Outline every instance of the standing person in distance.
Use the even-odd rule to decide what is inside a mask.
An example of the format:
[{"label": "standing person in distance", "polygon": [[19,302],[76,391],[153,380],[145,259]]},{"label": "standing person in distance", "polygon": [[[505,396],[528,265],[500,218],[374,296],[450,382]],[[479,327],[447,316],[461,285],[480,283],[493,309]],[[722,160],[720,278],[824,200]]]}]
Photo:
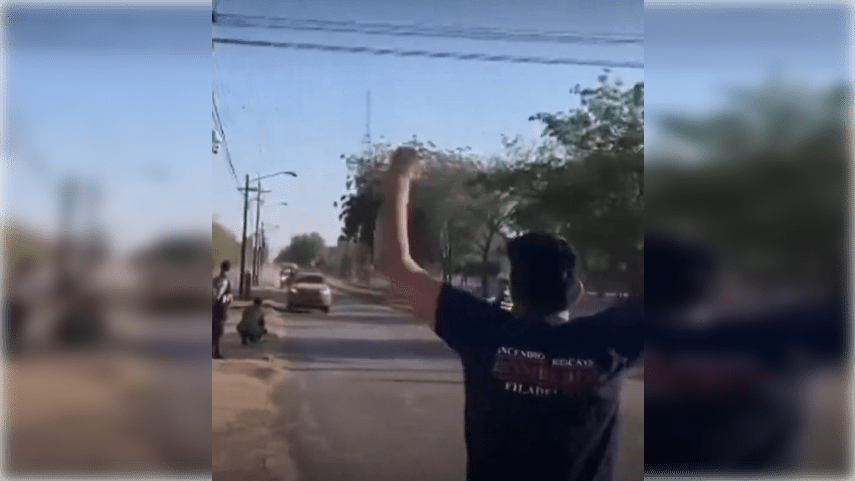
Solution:
[{"label": "standing person in distance", "polygon": [[494,298],[492,298],[492,304],[508,312],[512,311],[513,303],[510,293],[510,283],[508,277],[504,274],[500,274],[498,277],[498,295]]},{"label": "standing person in distance", "polygon": [[530,233],[508,242],[508,254],[511,262],[510,289],[516,306],[513,314],[432,277],[410,257],[407,208],[411,181],[419,170],[420,160],[415,150],[401,147],[393,154],[385,182],[384,200],[375,241],[378,271],[390,279],[392,294],[406,299],[416,317],[428,323],[461,358],[465,380],[465,435],[468,456],[467,481],[537,480],[542,481],[612,480],[616,455],[621,374],[640,356],[643,346],[643,299],[629,299],[596,315],[569,320],[559,315],[569,307],[576,283],[574,254],[565,241],[548,234]]},{"label": "standing person in distance", "polygon": [[224,260],[221,264],[220,272],[218,276],[213,279],[213,298],[212,321],[212,347],[214,359],[223,359],[220,350],[220,342],[223,332],[225,323],[227,319],[228,308],[232,301],[232,287],[227,275],[230,269],[230,261]]}]

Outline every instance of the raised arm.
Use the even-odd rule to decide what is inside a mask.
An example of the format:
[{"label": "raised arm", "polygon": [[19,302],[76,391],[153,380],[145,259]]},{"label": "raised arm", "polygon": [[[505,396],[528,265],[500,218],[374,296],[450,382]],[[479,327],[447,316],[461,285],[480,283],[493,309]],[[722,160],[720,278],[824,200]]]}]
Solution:
[{"label": "raised arm", "polygon": [[416,151],[410,148],[399,148],[393,153],[388,171],[384,179],[384,199],[375,233],[375,249],[377,262],[377,271],[389,279],[392,294],[406,300],[412,309],[415,317],[429,322],[433,328],[439,295],[442,289],[442,282],[433,278],[412,259],[409,248],[408,227],[408,206],[411,181],[420,164],[420,160]]}]

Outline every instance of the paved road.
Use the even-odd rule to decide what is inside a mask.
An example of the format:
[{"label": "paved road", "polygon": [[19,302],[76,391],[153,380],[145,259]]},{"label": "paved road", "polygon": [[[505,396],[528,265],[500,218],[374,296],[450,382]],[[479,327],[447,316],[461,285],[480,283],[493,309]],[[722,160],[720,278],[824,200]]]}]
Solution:
[{"label": "paved road", "polygon": [[[403,313],[385,306],[366,304],[345,293],[335,292],[333,310],[327,315],[317,312],[286,314],[276,310],[285,297],[281,291],[270,289],[263,292],[270,316],[269,328],[276,336],[261,346],[253,348],[240,347],[233,327],[239,317],[233,312],[222,347],[227,358],[284,359],[291,371],[287,381],[275,388],[273,398],[279,413],[274,423],[274,434],[288,439],[291,455],[302,481],[465,480],[465,450],[463,440],[463,385],[459,359],[428,328],[415,323]],[[629,381],[625,393],[627,414],[623,428],[628,434],[625,452],[633,453],[620,459],[625,481],[642,479],[643,439],[643,389],[639,381]]]}]

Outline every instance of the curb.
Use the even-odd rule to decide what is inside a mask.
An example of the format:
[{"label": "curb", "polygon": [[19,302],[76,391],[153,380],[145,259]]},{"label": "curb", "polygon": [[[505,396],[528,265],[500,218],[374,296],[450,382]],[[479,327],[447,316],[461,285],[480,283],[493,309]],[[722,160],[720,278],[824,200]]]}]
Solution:
[{"label": "curb", "polygon": [[220,407],[227,411],[219,413],[226,418],[219,421],[218,434],[227,436],[236,430],[242,432],[251,434],[251,441],[266,448],[251,447],[248,452],[256,463],[261,462],[260,468],[253,466],[253,461],[239,460],[234,456],[241,451],[235,448],[233,439],[220,440],[219,444],[211,447],[219,456],[219,463],[212,466],[215,478],[221,476],[231,480],[240,475],[243,479],[261,474],[259,470],[266,476],[272,475],[283,481],[295,481],[300,478],[297,466],[291,456],[292,446],[275,432],[274,428],[253,423],[246,423],[240,419],[241,414],[249,413],[256,409],[263,409],[268,417],[275,421],[282,416],[281,406],[276,402],[277,393],[293,378],[288,364],[269,358],[265,360],[228,360],[216,370],[218,375],[225,376],[227,385],[240,386],[244,381],[256,386],[258,397],[251,400],[258,406],[244,406],[234,409],[234,414],[228,411],[228,406]]}]

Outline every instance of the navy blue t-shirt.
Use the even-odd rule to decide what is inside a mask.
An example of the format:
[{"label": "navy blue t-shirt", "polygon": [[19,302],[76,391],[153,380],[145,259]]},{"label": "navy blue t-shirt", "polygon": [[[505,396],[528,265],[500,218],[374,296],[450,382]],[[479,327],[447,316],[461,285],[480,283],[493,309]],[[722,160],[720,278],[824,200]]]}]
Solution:
[{"label": "navy blue t-shirt", "polygon": [[632,299],[594,315],[555,325],[540,319],[517,319],[502,309],[446,284],[440,293],[436,318],[436,332],[462,359],[465,379],[465,431],[468,455],[467,479],[471,481],[488,480],[612,480],[618,430],[619,397],[622,374],[640,355],[644,344],[643,299]]},{"label": "navy blue t-shirt", "polygon": [[654,475],[668,475],[672,473],[711,472],[746,475],[794,470],[799,461],[793,454],[807,409],[806,400],[800,393],[803,375],[818,367],[843,365],[849,351],[847,304],[842,297],[791,303],[773,308],[714,317],[703,324],[683,324],[674,321],[687,320],[687,314],[672,314],[668,317],[651,315],[646,329],[647,345],[645,400],[645,471]]}]

